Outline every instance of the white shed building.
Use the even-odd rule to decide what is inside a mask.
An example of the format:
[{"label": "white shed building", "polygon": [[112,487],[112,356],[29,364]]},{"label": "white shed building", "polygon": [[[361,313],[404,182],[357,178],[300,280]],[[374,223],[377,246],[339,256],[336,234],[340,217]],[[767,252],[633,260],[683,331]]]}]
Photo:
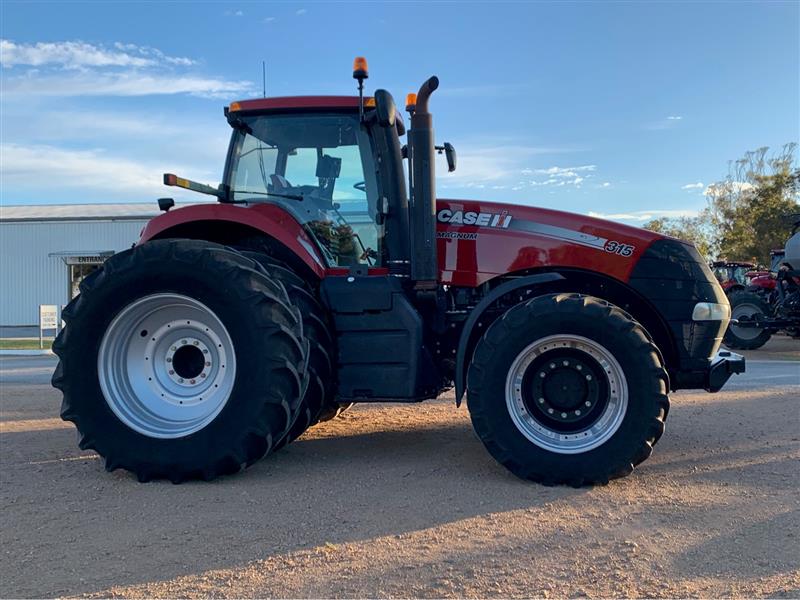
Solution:
[{"label": "white shed building", "polygon": [[112,254],[131,247],[138,239],[141,231],[148,220],[159,213],[156,202],[144,204],[67,205],[33,206],[0,206],[0,326],[29,326],[38,324],[38,308],[39,304],[64,305],[76,294],[79,281]]}]

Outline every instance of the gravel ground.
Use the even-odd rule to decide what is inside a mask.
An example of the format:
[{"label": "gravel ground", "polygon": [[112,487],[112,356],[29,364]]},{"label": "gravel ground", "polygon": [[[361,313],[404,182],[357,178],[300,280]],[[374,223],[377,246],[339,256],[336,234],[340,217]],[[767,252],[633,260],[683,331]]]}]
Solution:
[{"label": "gravel ground", "polygon": [[452,395],[417,406],[359,406],[337,420],[315,428],[292,445],[240,475],[206,483],[175,485],[163,482],[139,484],[125,472],[106,473],[96,455],[79,451],[73,427],[58,418],[59,394],[44,383],[53,364],[51,359],[24,359],[24,363],[3,362],[0,414],[0,597],[98,596],[199,597],[390,597],[738,596],[800,597],[800,361],[797,343],[777,337],[764,351],[749,354],[749,375],[719,394],[675,393],[666,433],[651,459],[627,478],[591,489],[549,488],[520,481],[495,464],[472,433],[466,408],[454,409]]}]

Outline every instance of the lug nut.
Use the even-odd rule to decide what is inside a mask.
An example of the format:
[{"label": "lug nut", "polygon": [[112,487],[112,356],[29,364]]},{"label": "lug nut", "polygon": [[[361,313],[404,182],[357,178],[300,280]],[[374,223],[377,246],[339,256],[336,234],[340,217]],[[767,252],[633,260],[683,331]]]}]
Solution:
[{"label": "lug nut", "polygon": [[205,361],[205,366],[211,366],[211,362],[207,361],[206,363]]},{"label": "lug nut", "polygon": [[177,347],[176,346],[172,346],[171,349],[173,352],[177,350]]},{"label": "lug nut", "polygon": [[208,350],[206,349],[204,349],[203,352],[204,354],[208,354]]},{"label": "lug nut", "polygon": [[193,345],[198,346],[199,344],[199,342],[195,340],[193,343]]},{"label": "lug nut", "polygon": [[593,378],[592,377],[591,375],[586,375],[586,380],[589,381]]},{"label": "lug nut", "polygon": [[174,375],[175,373],[175,371],[174,370],[170,370],[169,373],[170,375]]},{"label": "lug nut", "polygon": [[195,379],[191,379],[190,382],[190,384],[195,384],[196,382],[196,380]]},{"label": "lug nut", "polygon": [[568,366],[569,364],[570,363],[566,360],[564,360],[562,364],[564,365],[562,366]]},{"label": "lug nut", "polygon": [[582,366],[580,365],[576,365],[576,369],[579,371],[583,370],[582,369]]},{"label": "lug nut", "polygon": [[540,372],[540,378],[545,378],[546,376],[547,375],[543,372]]},{"label": "lug nut", "polygon": [[187,341],[185,340],[181,340],[181,344],[183,345],[187,344]]},{"label": "lug nut", "polygon": [[551,369],[555,369],[556,367],[555,363],[551,363],[550,366]]},{"label": "lug nut", "polygon": [[553,408],[549,408],[548,411],[549,414],[553,414],[554,413],[554,409]]},{"label": "lug nut", "polygon": [[167,363],[171,363],[172,362],[172,358],[167,358],[166,361]]},{"label": "lug nut", "polygon": [[591,406],[591,402],[589,401],[587,401],[584,403],[586,407],[590,407]]},{"label": "lug nut", "polygon": [[574,411],[576,416],[580,416],[581,415],[581,411],[580,410],[576,410]]},{"label": "lug nut", "polygon": [[184,383],[184,379],[183,378],[179,378],[179,382],[182,383]]},{"label": "lug nut", "polygon": [[561,416],[562,418],[566,418],[567,417],[567,413],[563,412],[562,411]]},{"label": "lug nut", "polygon": [[202,378],[206,378],[206,374],[205,373],[201,373],[200,376]]},{"label": "lug nut", "polygon": [[544,398],[539,398],[538,401],[541,405],[542,404],[545,402]]}]

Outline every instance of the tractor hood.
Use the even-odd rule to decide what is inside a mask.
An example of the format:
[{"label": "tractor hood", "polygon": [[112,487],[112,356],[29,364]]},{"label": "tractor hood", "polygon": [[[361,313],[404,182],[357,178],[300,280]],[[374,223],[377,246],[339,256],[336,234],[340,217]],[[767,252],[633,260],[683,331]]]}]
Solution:
[{"label": "tractor hood", "polygon": [[588,216],[541,208],[483,201],[438,199],[436,205],[438,255],[441,283],[472,287],[479,285],[499,275],[544,267],[564,267],[597,271],[622,281],[628,281],[633,267],[646,249],[655,241],[667,237],[650,231]]}]

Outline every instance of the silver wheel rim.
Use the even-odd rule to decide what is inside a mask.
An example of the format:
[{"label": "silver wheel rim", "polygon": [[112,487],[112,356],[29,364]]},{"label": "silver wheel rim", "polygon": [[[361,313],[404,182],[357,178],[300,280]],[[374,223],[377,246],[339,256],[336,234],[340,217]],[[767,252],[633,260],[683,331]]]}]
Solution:
[{"label": "silver wheel rim", "polygon": [[212,310],[197,300],[179,294],[163,293],[143,297],[124,308],[109,325],[101,342],[97,361],[99,384],[108,406],[127,427],[147,436],[157,438],[173,438],[184,437],[203,429],[219,414],[229,399],[236,377],[236,364],[233,343],[225,327]]},{"label": "silver wheel rim", "polygon": [[[593,340],[581,336],[564,334],[545,337],[531,344],[521,351],[512,363],[506,379],[506,403],[509,414],[518,430],[532,443],[546,450],[561,454],[574,454],[586,452],[600,446],[610,439],[619,428],[626,414],[628,405],[628,391],[626,378],[620,364],[607,349]],[[524,388],[526,372],[533,362],[564,349],[584,354],[598,365],[593,373],[602,373],[605,378],[604,384],[606,391],[603,407],[599,415],[590,423],[576,431],[559,430],[547,424],[526,405]],[[553,362],[546,365],[554,369],[560,366]],[[542,402],[544,398],[535,398],[534,402]],[[577,407],[571,412],[580,414]],[[592,376],[587,372],[586,377],[591,380]]]},{"label": "silver wheel rim", "polygon": [[[747,303],[742,303],[733,308],[731,319],[750,319],[756,315],[762,314],[762,311],[755,305]],[[759,328],[754,328],[740,327],[731,323],[731,327],[735,335],[741,339],[750,340],[754,339],[760,335],[763,330]]]}]

